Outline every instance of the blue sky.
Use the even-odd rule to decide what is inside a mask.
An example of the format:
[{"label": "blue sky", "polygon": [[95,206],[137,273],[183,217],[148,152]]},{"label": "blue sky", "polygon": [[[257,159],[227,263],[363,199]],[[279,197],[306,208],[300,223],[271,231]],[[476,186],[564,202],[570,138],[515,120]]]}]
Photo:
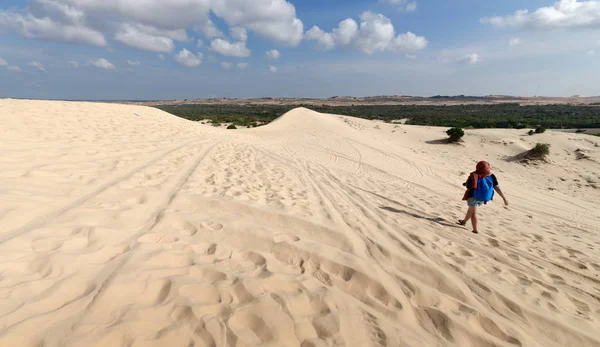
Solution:
[{"label": "blue sky", "polygon": [[282,96],[287,97],[328,97],[336,95],[483,95],[496,94],[566,96],[573,95],[600,95],[600,1],[563,0],[493,1],[459,0],[448,2],[429,0],[67,0],[4,0],[0,6],[0,97],[103,100],[108,99],[163,99]]}]

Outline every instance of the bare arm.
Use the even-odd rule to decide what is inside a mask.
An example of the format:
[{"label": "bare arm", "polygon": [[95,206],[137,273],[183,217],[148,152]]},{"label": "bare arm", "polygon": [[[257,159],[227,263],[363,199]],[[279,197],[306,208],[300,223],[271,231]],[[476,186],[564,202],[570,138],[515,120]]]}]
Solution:
[{"label": "bare arm", "polygon": [[499,195],[503,198],[505,205],[508,205],[508,202],[505,196],[499,186],[495,186],[494,189]]}]

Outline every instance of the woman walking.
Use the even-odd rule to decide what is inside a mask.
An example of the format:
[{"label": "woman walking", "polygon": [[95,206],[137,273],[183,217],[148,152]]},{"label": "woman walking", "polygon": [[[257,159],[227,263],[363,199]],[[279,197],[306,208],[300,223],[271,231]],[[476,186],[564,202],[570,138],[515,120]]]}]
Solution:
[{"label": "woman walking", "polygon": [[464,226],[470,219],[473,229],[473,233],[478,234],[479,232],[478,226],[477,207],[483,205],[492,200],[495,192],[497,192],[503,199],[506,206],[508,206],[508,202],[499,186],[498,181],[495,175],[491,173],[491,168],[489,163],[485,161],[480,161],[476,166],[476,170],[470,174],[466,182],[462,185],[468,188],[463,197],[463,200],[466,200],[468,205],[468,210],[464,219],[458,221],[459,224]]}]

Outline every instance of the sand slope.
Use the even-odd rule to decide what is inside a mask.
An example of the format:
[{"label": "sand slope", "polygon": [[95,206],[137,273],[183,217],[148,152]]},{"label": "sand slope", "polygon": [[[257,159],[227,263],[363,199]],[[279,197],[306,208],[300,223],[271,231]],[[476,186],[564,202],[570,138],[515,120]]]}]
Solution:
[{"label": "sand slope", "polygon": [[[399,346],[600,346],[600,193],[600,140],[590,136],[550,132],[530,137],[517,130],[470,130],[463,146],[440,144],[445,129],[386,124],[296,109],[266,127],[230,132],[186,121],[152,108],[106,104],[0,100],[0,346]],[[489,160],[512,204],[507,210],[497,201],[481,209],[482,234],[476,236],[453,222],[464,214],[461,182],[479,159]],[[552,143],[551,163],[529,167],[505,160],[531,147],[536,141]]]}]

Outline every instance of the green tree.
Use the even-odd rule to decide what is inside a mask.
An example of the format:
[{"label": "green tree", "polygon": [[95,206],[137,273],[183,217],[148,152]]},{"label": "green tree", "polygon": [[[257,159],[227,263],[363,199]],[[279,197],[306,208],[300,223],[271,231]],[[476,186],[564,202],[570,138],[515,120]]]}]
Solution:
[{"label": "green tree", "polygon": [[458,127],[455,127],[450,129],[446,132],[449,137],[449,141],[452,142],[457,142],[461,140],[461,139],[464,135],[464,131],[463,129]]}]

